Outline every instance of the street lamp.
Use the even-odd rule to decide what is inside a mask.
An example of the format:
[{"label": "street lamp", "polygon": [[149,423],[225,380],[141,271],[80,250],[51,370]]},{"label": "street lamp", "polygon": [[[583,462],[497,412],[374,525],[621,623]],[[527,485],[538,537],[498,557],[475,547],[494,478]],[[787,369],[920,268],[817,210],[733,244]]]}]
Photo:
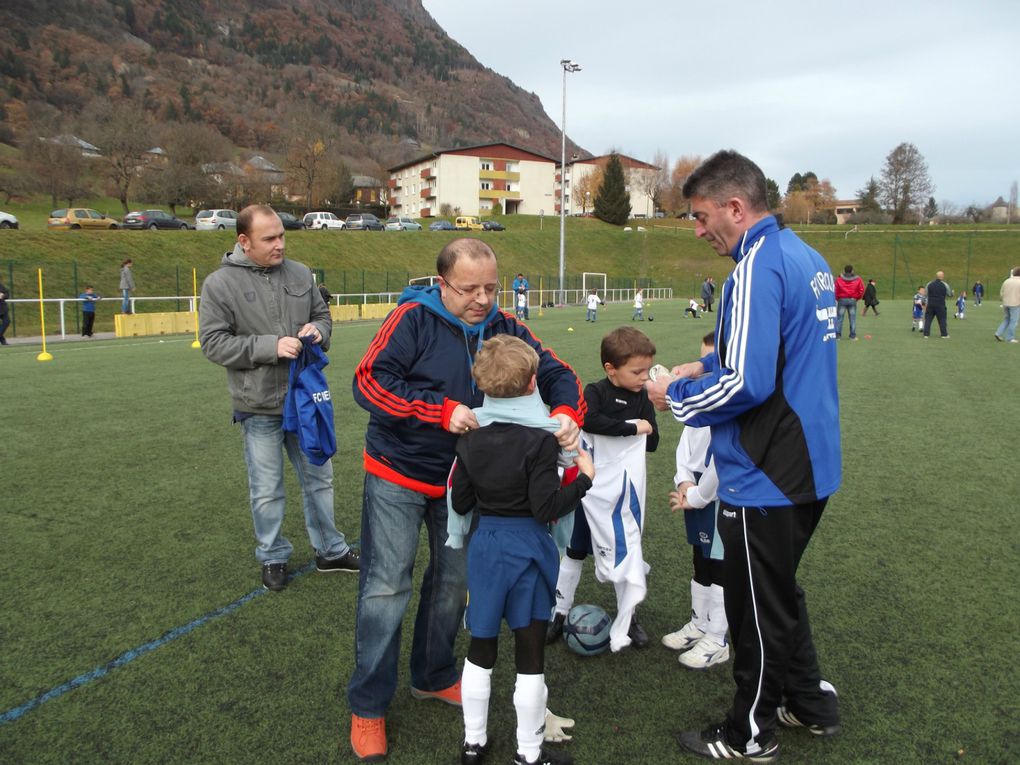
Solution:
[{"label": "street lamp", "polygon": [[566,180],[565,171],[566,154],[565,149],[566,90],[566,76],[568,72],[577,72],[581,70],[581,65],[569,59],[564,59],[559,62],[563,70],[562,101],[561,141],[560,204],[560,231],[559,254],[559,303],[565,306],[564,276],[565,254],[565,211],[564,192]]}]

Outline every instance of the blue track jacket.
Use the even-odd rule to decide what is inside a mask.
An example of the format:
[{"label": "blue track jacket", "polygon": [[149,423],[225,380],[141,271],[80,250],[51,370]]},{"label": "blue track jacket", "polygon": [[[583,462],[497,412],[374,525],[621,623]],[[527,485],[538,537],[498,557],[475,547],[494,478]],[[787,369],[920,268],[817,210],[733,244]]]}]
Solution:
[{"label": "blue track jacket", "polygon": [[780,229],[775,218],[769,215],[749,229],[731,255],[738,264],[723,286],[717,315],[716,352],[702,359],[707,373],[699,378],[677,380],[669,386],[666,399],[675,417],[686,424],[712,427],[712,448],[720,482],[719,499],[732,505],[764,507],[806,503],[832,495],[841,483],[841,457],[834,319],[836,315],[833,275],[824,259],[788,229]]},{"label": "blue track jacket", "polygon": [[405,288],[396,309],[387,316],[356,370],[352,388],[355,401],[371,414],[366,433],[364,464],[367,472],[431,497],[443,497],[458,437],[445,429],[458,403],[474,408],[482,405],[484,395],[475,387],[471,374],[474,356],[483,341],[497,334],[512,334],[530,345],[539,353],[538,390],[554,414],[567,413],[579,426],[583,425],[585,405],[580,382],[572,369],[542,345],[526,326],[517,322],[513,316],[493,308],[488,317],[478,325],[468,325],[450,314],[442,303],[439,286]]}]

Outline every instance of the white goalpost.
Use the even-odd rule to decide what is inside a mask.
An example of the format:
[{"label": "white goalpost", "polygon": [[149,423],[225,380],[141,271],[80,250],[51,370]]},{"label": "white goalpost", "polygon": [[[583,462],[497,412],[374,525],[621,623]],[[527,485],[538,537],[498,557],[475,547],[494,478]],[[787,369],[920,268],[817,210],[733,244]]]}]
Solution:
[{"label": "white goalpost", "polygon": [[587,294],[589,293],[590,289],[594,287],[604,299],[606,297],[607,289],[607,276],[605,273],[589,272],[583,272],[582,277],[582,293],[578,302],[583,303]]}]

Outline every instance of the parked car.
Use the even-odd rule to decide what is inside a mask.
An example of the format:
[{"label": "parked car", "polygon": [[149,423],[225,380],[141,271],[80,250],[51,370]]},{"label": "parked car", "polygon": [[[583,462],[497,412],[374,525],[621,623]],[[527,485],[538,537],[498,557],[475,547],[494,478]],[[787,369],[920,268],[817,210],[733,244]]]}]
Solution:
[{"label": "parked car", "polygon": [[455,219],[455,229],[464,231],[469,230],[483,230],[482,224],[477,216],[460,216]]},{"label": "parked car", "polygon": [[187,230],[195,228],[186,221],[162,210],[131,211],[123,218],[123,227],[127,229],[147,229],[151,230],[164,229],[172,229]]},{"label": "parked car", "polygon": [[0,229],[15,229],[19,228],[19,221],[14,215],[0,211]]},{"label": "parked car", "polygon": [[359,230],[365,230],[380,231],[384,230],[384,225],[374,214],[368,213],[362,213],[360,214],[352,214],[346,217],[346,223],[347,229],[352,231]]},{"label": "parked car", "polygon": [[283,225],[285,230],[305,230],[305,223],[291,214],[286,212],[279,212],[278,210],[277,214]]},{"label": "parked car", "polygon": [[310,212],[305,215],[303,219],[304,226],[308,229],[313,230],[324,230],[333,229],[342,230],[347,227],[344,221],[340,220],[333,212]]},{"label": "parked car", "polygon": [[214,209],[210,210],[201,210],[195,217],[195,230],[215,230],[236,229],[237,214],[234,210],[226,209]]},{"label": "parked car", "polygon": [[493,220],[487,220],[482,222],[482,229],[485,231],[505,231],[505,226],[497,221]]},{"label": "parked car", "polygon": [[116,219],[107,216],[93,209],[87,208],[62,208],[51,212],[48,219],[47,228],[54,230],[105,229],[117,229],[119,225]]},{"label": "parked car", "polygon": [[409,231],[411,230],[418,231],[422,230],[422,226],[411,218],[405,217],[395,217],[388,218],[385,224],[385,230],[390,231]]},{"label": "parked car", "polygon": [[429,224],[429,231],[453,231],[457,229],[450,221],[444,220],[438,220]]}]

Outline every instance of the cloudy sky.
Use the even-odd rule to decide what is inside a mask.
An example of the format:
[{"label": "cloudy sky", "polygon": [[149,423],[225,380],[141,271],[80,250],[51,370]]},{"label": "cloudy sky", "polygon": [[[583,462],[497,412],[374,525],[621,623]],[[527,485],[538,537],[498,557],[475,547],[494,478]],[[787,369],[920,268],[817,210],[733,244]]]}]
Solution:
[{"label": "cloudy sky", "polygon": [[581,146],[598,155],[612,148],[650,162],[659,150],[673,162],[682,155],[707,155],[720,148],[734,148],[753,158],[783,191],[793,173],[811,171],[833,183],[840,198],[852,198],[872,175],[879,177],[886,156],[899,142],[913,142],[926,159],[939,203],[984,205],[1009,194],[1010,184],[1020,177],[1020,6],[1016,0],[894,0],[833,3],[805,0],[709,2],[589,0],[513,0],[507,4],[469,0],[424,0],[425,7],[441,26],[483,64],[539,96],[549,116],[559,125],[562,106],[562,58],[577,60],[584,70],[567,76],[567,134]]}]

